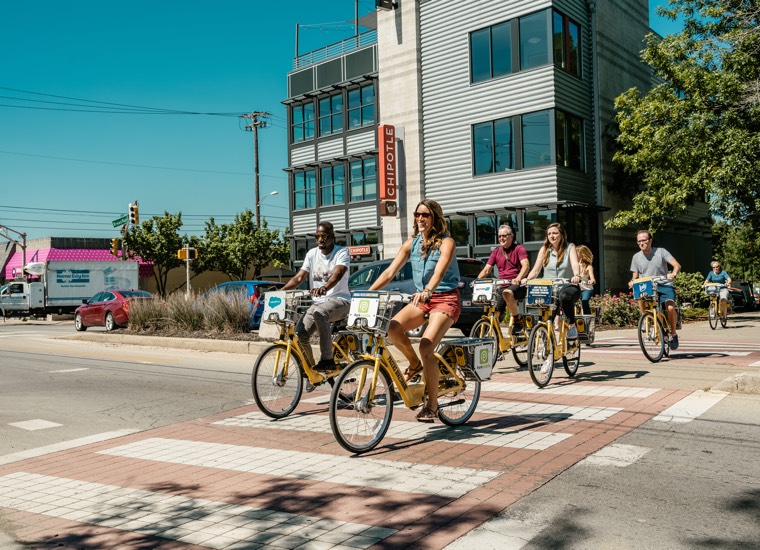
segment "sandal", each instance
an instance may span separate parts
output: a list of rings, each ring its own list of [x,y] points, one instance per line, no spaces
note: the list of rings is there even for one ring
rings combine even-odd
[[[408,382],[423,371],[423,366],[420,361],[416,366],[410,366],[405,370],[403,374],[406,382]]]
[[[434,409],[428,406],[426,406],[417,414],[416,418],[418,422],[428,422],[426,423],[434,422],[438,417],[438,408]]]

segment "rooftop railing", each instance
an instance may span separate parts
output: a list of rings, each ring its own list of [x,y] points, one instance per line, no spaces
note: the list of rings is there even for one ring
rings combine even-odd
[[[346,53],[360,49],[377,43],[377,30],[373,30],[357,35],[351,37],[299,56],[294,59],[293,66],[294,70],[302,69],[330,59],[342,56]]]

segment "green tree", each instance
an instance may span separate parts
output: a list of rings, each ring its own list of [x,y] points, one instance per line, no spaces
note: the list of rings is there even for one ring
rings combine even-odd
[[[742,279],[756,280],[760,274],[760,234],[746,223],[737,227],[733,227],[726,237],[723,254],[720,258],[723,267],[736,282]]]
[[[672,218],[684,213],[690,205],[707,198],[713,212],[731,224],[740,225],[746,223],[757,231],[760,227],[760,42],[760,10],[757,0],[670,0],[669,8],[658,11],[671,19],[683,17],[684,31],[659,40],[655,35],[648,35],[642,59],[652,67],[659,83],[643,96],[637,89],[629,89],[616,99],[619,148],[614,157],[627,172],[641,176],[642,187],[634,198],[630,209],[620,211],[606,223],[608,227],[647,226],[654,230],[664,226]]]
[[[194,266],[196,273],[211,270],[221,271],[231,279],[243,280],[252,269],[254,278],[258,278],[263,268],[272,265],[276,267],[285,266],[289,258],[289,245],[280,234],[279,230],[268,230],[267,221],[263,220],[261,227],[257,229],[251,209],[236,215],[233,223],[217,225],[213,217],[207,222],[204,238],[191,237],[191,245],[199,250],[199,258]]]
[[[181,212],[175,215],[165,212],[164,217],[154,216],[150,219],[144,221],[138,226],[130,228],[124,239],[124,246],[129,258],[139,257],[144,261],[153,263],[154,278],[157,284],[158,294],[162,297],[167,297],[167,280],[168,272],[173,268],[182,266],[183,262],[177,258],[177,251],[185,246],[185,239],[178,234],[182,225]]]

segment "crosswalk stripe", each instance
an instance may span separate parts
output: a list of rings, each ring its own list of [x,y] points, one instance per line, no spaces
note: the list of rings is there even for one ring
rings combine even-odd
[[[160,438],[152,438],[101,451],[99,454],[187,465],[325,482],[337,482],[347,485],[457,498],[498,476],[501,472],[458,467],[420,465],[409,462],[374,459],[363,457],[358,459],[345,456],[332,456],[326,461],[325,454],[236,445]]]
[[[483,392],[504,392],[540,394],[575,395],[609,397],[620,397],[640,399],[645,399],[658,392],[661,388],[648,388],[625,386],[594,385],[576,384],[561,385],[557,384],[551,385],[541,389],[530,383],[509,383],[487,382],[482,385]]]
[[[723,356],[733,356],[742,357],[750,355],[751,352],[730,352],[722,350],[710,350],[702,348],[687,348],[680,345],[678,351],[672,351],[671,354],[681,354],[685,352],[690,353],[717,354]],[[624,355],[641,355],[642,351],[639,349],[635,350],[619,349],[614,350],[598,349],[592,349],[587,352],[593,354]]]
[[[416,422],[391,421],[386,437],[408,440],[425,439],[471,445],[479,445],[536,450],[544,450],[572,436],[571,434],[532,430],[520,430],[513,427],[505,428],[481,428],[465,425],[454,428],[436,425],[432,427]],[[277,421],[273,421],[262,413],[252,412],[215,422],[216,425],[298,431],[317,433],[333,433],[324,417],[317,415],[293,415]]]
[[[723,399],[728,394],[724,392],[713,391],[707,392],[698,390],[676,403],[652,419],[655,421],[681,423],[687,423],[693,421]]]
[[[314,540],[329,546],[337,540],[344,545],[356,548],[368,548],[398,531],[388,528],[340,521],[208,500],[24,472],[18,472],[0,477],[0,500],[2,507],[126,531],[132,531],[211,548],[226,548],[234,544],[267,545],[291,549]]]

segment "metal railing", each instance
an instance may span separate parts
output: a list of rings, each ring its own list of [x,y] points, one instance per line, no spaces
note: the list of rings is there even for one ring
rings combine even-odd
[[[377,43],[377,30],[373,30],[360,34],[326,46],[299,56],[294,59],[293,66],[294,70],[302,69],[333,58],[342,56],[346,53],[360,49]]]

